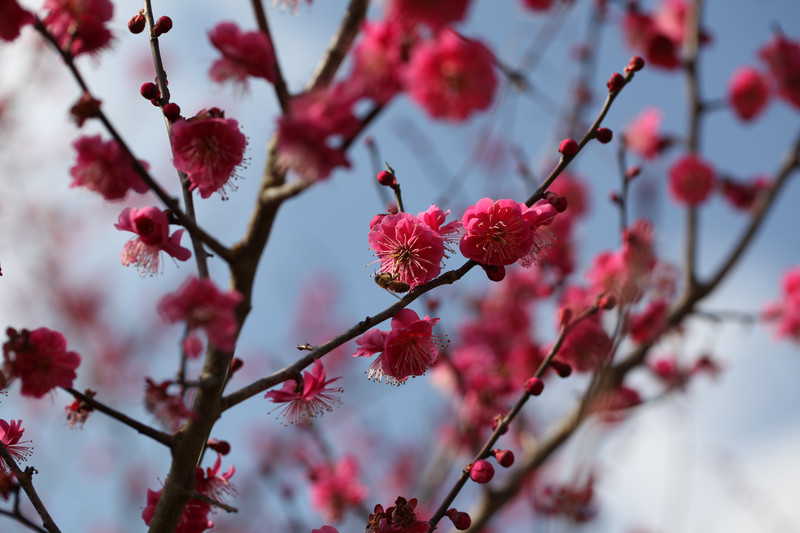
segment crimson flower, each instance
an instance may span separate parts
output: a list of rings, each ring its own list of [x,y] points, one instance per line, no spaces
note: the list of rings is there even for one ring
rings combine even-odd
[[[238,324],[235,313],[235,309],[242,299],[242,295],[235,291],[224,293],[219,291],[211,280],[191,277],[175,292],[164,296],[159,303],[158,308],[159,312],[165,320],[172,323],[185,320],[189,329],[199,328],[204,330],[210,343],[223,351],[231,351],[234,347],[238,328]]]
[[[20,7],[16,0],[3,0],[0,4],[0,39],[9,42],[14,40],[19,36],[22,26],[33,23],[34,17],[32,13]]]
[[[386,272],[394,275],[395,280],[409,284],[411,289],[435,278],[441,272],[441,263],[444,257],[444,242],[442,236],[410,213],[398,213],[373,219],[368,237],[370,247],[375,251],[381,266],[378,272]]]
[[[366,488],[358,482],[359,468],[355,457],[348,455],[333,465],[325,464],[312,468],[309,475],[311,482],[311,499],[316,509],[320,511],[326,519],[332,522],[339,522],[348,507],[356,507],[361,505],[366,495]]]
[[[259,31],[243,32],[232,22],[223,22],[207,33],[212,45],[222,53],[222,58],[215,61],[209,72],[211,79],[219,83],[230,81],[246,86],[248,77],[260,77],[274,83],[276,75],[275,59],[273,50],[269,40],[265,34]]]
[[[230,182],[236,167],[242,164],[247,141],[245,136],[239,129],[238,121],[231,119],[225,119],[222,111],[216,108],[200,111],[195,117],[185,120],[179,120],[172,124],[172,138],[173,162],[176,169],[186,174],[191,184],[190,190],[198,189],[202,198],[207,198],[213,193],[218,191],[225,199],[225,186]]]
[[[53,35],[59,47],[74,56],[85,53],[95,53],[110,43],[112,39],[112,34],[105,24],[113,18],[113,4],[108,0],[46,0],[43,8],[49,11],[44,20],[44,24]]]
[[[756,69],[749,67],[742,67],[735,72],[728,85],[728,102],[738,117],[744,121],[748,121],[756,117],[766,106],[769,96],[769,88],[762,74]]]
[[[25,430],[21,426],[21,420],[7,422],[4,420],[0,419],[0,441],[12,457],[17,461],[25,461],[32,453],[32,446],[28,445],[31,441],[22,441],[20,440]],[[0,471],[5,470],[10,470],[4,461],[0,458]]]
[[[494,70],[494,55],[483,43],[463,38],[451,30],[443,30],[432,40],[414,47],[406,72],[406,82],[411,98],[423,107],[432,117],[458,121],[463,121],[475,112],[488,108],[492,103],[497,82]]]
[[[359,347],[353,356],[360,357],[368,357],[380,352],[380,356],[372,363],[368,376],[380,382],[386,376],[389,382],[399,384],[405,382],[409,376],[421,376],[434,363],[438,355],[438,350],[447,343],[439,336],[433,334],[433,327],[439,319],[432,319],[427,315],[422,320],[412,309],[400,309],[391,320],[391,331],[385,332],[374,328],[355,341]]]
[[[682,157],[673,164],[669,171],[669,184],[670,192],[675,200],[680,203],[691,206],[696,206],[706,201],[713,191],[716,179],[714,169],[708,164],[696,155],[691,154]]]
[[[179,244],[184,230],[178,230],[169,236],[169,224],[166,214],[162,211],[154,207],[145,207],[140,209],[127,208],[119,215],[118,223],[114,225],[116,229],[136,233],[138,237],[131,239],[125,246],[122,253],[122,264],[127,266],[132,264],[138,266],[142,275],[146,273],[153,275],[159,272],[161,252],[165,252],[172,257],[180,261],[187,261],[191,256],[191,252]]]
[[[759,57],[766,62],[769,68],[769,73],[777,89],[777,94],[796,108],[800,108],[800,42],[789,40],[779,34],[769,43],[759,50]]]
[[[284,383],[281,389],[265,393],[265,398],[269,398],[272,402],[280,404],[276,409],[280,410],[287,424],[294,424],[304,422],[325,412],[329,412],[342,403],[336,394],[344,392],[342,388],[333,388],[328,386],[342,377],[337,377],[330,380],[326,380],[326,372],[321,361],[317,359],[313,364],[311,372],[305,371],[301,378],[289,380]]]
[[[103,143],[100,135],[79,137],[73,144],[77,152],[76,164],[69,170],[73,180],[70,187],[83,187],[100,194],[107,200],[114,200],[123,198],[131,188],[138,193],[144,193],[148,191],[148,187],[134,169],[133,160],[113,139]]]
[[[76,376],[76,370],[82,360],[79,354],[66,350],[66,341],[62,333],[45,328],[39,328],[32,331],[24,330],[18,332],[10,327],[7,331],[9,339],[3,346],[5,362],[4,366],[7,376],[12,379],[18,377],[21,382],[21,395],[40,398],[56,387],[70,388]]]
[[[512,264],[519,260],[523,266],[529,266],[549,243],[551,236],[540,227],[550,224],[556,215],[556,209],[549,204],[543,204],[532,207],[507,199],[495,201],[484,197],[465,211],[462,221],[466,233],[459,243],[460,252],[466,257],[485,265],[503,266]]]

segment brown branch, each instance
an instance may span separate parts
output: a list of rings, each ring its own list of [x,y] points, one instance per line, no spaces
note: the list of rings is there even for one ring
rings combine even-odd
[[[85,403],[94,409],[130,427],[139,433],[149,437],[158,442],[170,448],[174,447],[175,439],[173,435],[157,430],[105,405],[105,404],[96,400],[92,397],[82,393],[72,388],[64,388],[64,390],[80,401]]]
[[[134,170],[163,203],[175,216],[179,221],[190,233],[195,234],[220,257],[229,262],[231,258],[231,251],[203,230],[188,216],[181,209],[177,200],[169,195],[155,180],[144,167],[102,110],[98,109],[98,118],[120,147],[130,156]],[[69,53],[61,49],[53,36],[38,17],[34,20],[34,27],[43,37],[59,54],[75,80],[82,90],[91,97],[92,94],[82,75],[75,65],[73,58]]]
[[[24,471],[20,469],[13,457],[4,444],[0,441],[0,457],[14,474],[20,486],[25,492],[34,508],[42,520],[42,524],[45,530],[49,533],[61,533],[60,529],[56,525],[37,493],[32,482],[32,476],[36,471],[31,467],[27,467]]]
[[[254,10],[257,23],[259,29],[267,38],[272,48],[275,60],[275,69],[276,77],[274,86],[279,105],[283,114],[288,114],[290,97],[286,83],[278,58],[277,49],[273,40],[263,5],[261,0],[251,0],[251,4]]]
[[[361,24],[365,17],[367,8],[370,0],[350,0],[347,10],[337,32],[332,39],[329,45],[324,58],[319,64],[307,87],[308,91],[323,87],[327,87],[333,79],[347,54],[360,29]]]

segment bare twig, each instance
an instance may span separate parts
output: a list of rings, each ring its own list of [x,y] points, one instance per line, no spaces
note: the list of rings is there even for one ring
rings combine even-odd
[[[4,444],[0,441],[0,457],[14,474],[20,486],[25,492],[34,508],[40,517],[44,528],[49,533],[61,533],[37,493],[32,482],[32,476],[35,471],[32,467],[27,467],[24,471],[20,469],[13,457]]]

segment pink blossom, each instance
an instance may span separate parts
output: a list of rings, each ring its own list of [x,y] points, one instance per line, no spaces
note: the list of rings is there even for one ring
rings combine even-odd
[[[435,362],[439,350],[447,342],[433,333],[433,327],[440,319],[432,319],[427,315],[422,319],[411,309],[400,309],[391,320],[391,331],[386,332],[375,329],[369,331],[355,341],[359,347],[353,355],[357,357],[368,357],[376,353],[381,353],[371,365],[368,377],[380,382],[385,375],[390,383],[400,384],[406,381],[409,376],[421,376]]]
[[[309,474],[311,482],[311,500],[316,509],[328,520],[332,522],[339,522],[348,508],[356,508],[362,504],[368,489],[359,483],[359,467],[355,457],[349,455],[332,465],[322,465],[312,468]]]
[[[32,446],[28,444],[32,441],[20,441],[25,430],[21,426],[22,420],[7,422],[0,418],[0,441],[15,461],[25,461],[32,453]],[[0,472],[10,470],[4,460],[0,459]]]
[[[752,210],[758,205],[758,201],[771,186],[770,178],[759,176],[747,182],[739,181],[729,178],[721,179],[720,189],[724,199],[732,206],[736,209],[743,210]]]
[[[457,233],[462,226],[461,222],[456,220],[446,223],[446,218],[450,211],[444,212],[438,207],[432,204],[425,212],[421,212],[416,216],[420,221],[424,223],[435,232],[439,233],[446,242],[453,242],[458,239]]]
[[[692,154],[686,155],[674,162],[669,171],[669,186],[672,197],[679,203],[691,206],[696,206],[708,199],[714,189],[715,181],[714,169],[699,157]]]
[[[566,336],[556,356],[558,360],[568,363],[574,370],[581,372],[592,371],[596,369],[598,365],[609,357],[612,345],[611,340],[599,321],[588,318],[576,323]]]
[[[236,493],[229,480],[236,470],[231,466],[225,474],[219,475],[221,460],[219,453],[213,468],[208,468],[204,471],[201,467],[196,467],[196,476],[195,487],[198,492],[212,499],[219,501],[224,501],[223,495]],[[207,517],[213,510],[210,503],[203,500],[189,499],[182,513],[175,533],[200,533],[215,526]],[[147,490],[147,503],[142,512],[142,517],[146,525],[150,525],[154,515],[156,506],[163,492],[163,488],[158,491]]]
[[[729,104],[740,119],[748,121],[754,118],[763,111],[767,103],[769,95],[769,88],[764,78],[758,70],[748,67],[742,67],[735,72],[728,85],[728,98]]]
[[[184,230],[178,230],[169,236],[169,224],[166,214],[162,211],[154,207],[145,207],[140,209],[127,208],[119,215],[118,223],[114,225],[116,229],[136,233],[138,237],[131,239],[125,246],[122,253],[122,264],[127,266],[132,264],[138,266],[142,275],[146,273],[153,275],[159,272],[161,251],[180,261],[187,261],[191,256],[191,251],[179,245]]]
[[[225,186],[230,182],[236,167],[242,164],[247,141],[236,120],[224,118],[224,113],[216,108],[200,111],[195,117],[185,120],[178,120],[172,124],[172,137],[173,163],[176,169],[186,174],[191,183],[190,190],[198,189],[202,198],[207,198],[213,193],[218,191],[225,198]]]
[[[190,330],[200,328],[204,330],[208,338],[209,342],[221,350],[228,351],[233,350],[238,330],[238,323],[236,315],[236,308],[242,300],[242,295],[235,291],[224,293],[220,292],[211,280],[191,277],[175,292],[164,296],[159,303],[158,309],[163,318],[169,322],[186,321]]]
[[[466,15],[471,0],[391,0],[388,9],[388,18],[397,20],[407,24],[415,24],[419,23],[426,24],[434,30],[438,30],[450,24],[463,20]]]
[[[16,0],[2,0],[0,3],[0,39],[9,42],[14,40],[19,36],[22,26],[33,23],[34,17],[32,13],[20,7]]]
[[[148,187],[135,170],[132,157],[113,140],[103,142],[100,135],[90,137],[84,136],[78,138],[73,145],[77,152],[76,165],[69,170],[73,180],[71,187],[85,187],[90,190],[99,193],[107,200],[114,200],[123,198],[131,188],[138,193],[144,193],[148,191]],[[145,169],[147,163],[141,162]]]
[[[665,145],[665,140],[659,133],[662,117],[662,112],[657,108],[646,108],[632,121],[628,125],[623,135],[624,135],[625,146],[646,159],[652,159],[659,155]]]
[[[222,53],[222,58],[216,60],[209,71],[209,75],[213,81],[220,83],[231,81],[246,86],[248,77],[261,77],[274,84],[276,73],[275,59],[273,50],[269,40],[265,34],[259,31],[241,32],[234,22],[223,22],[207,33],[212,45]]]
[[[370,98],[380,103],[385,103],[404,89],[404,78],[407,50],[414,38],[399,21],[391,19],[380,21],[367,21],[363,26],[361,39],[356,45],[353,51],[353,69],[350,75],[350,82],[362,96]]]
[[[292,170],[301,176],[305,181],[317,181],[327,178],[334,168],[341,166],[349,168],[350,164],[342,150],[329,146],[330,139],[335,136],[351,136],[357,132],[361,125],[351,111],[357,96],[344,84],[338,84],[331,87],[316,90],[293,99],[290,105],[290,113],[278,118],[278,167],[285,170]]]
[[[328,525],[324,525],[319,529],[313,529],[311,533],[339,533],[337,529],[333,527]]]
[[[768,303],[763,312],[763,318],[767,320],[778,320],[775,336],[780,339],[789,339],[800,343],[800,265],[785,272],[782,278],[782,292],[780,301]]]
[[[408,284],[412,289],[435,278],[441,272],[441,264],[444,258],[444,241],[441,235],[409,213],[398,213],[393,215],[387,215],[373,221],[368,237],[369,245],[375,252],[380,263],[379,272],[391,273],[395,280]]]
[[[795,107],[800,109],[800,42],[787,39],[781,35],[777,35],[773,40],[759,50],[759,55],[768,65],[770,74],[780,96]]]
[[[494,70],[494,55],[483,43],[463,38],[451,30],[445,30],[438,33],[433,39],[414,48],[407,70],[406,84],[409,89],[411,98],[423,107],[432,117],[458,121],[463,121],[476,111],[485,110],[492,103],[497,82]]]
[[[519,261],[524,266],[528,266],[537,259],[543,249],[549,245],[552,239],[551,235],[542,228],[552,222],[556,214],[555,208],[548,204],[542,204],[532,207],[510,200],[501,200],[495,201],[485,197],[466,210],[461,222],[466,232],[459,244],[460,251],[465,257],[486,265],[504,266]]]
[[[40,398],[56,387],[70,388],[76,376],[76,370],[82,360],[79,354],[66,350],[66,340],[61,333],[45,328],[39,328],[32,331],[24,330],[18,333],[15,329],[8,328],[9,339],[3,346],[5,363],[4,370],[9,378],[19,378],[21,382],[21,395]]]
[[[108,0],[46,0],[42,8],[49,11],[43,22],[47,28],[53,35],[60,48],[67,51],[73,56],[88,53],[94,54],[111,43],[112,35],[106,24],[113,18],[113,4]]]
[[[669,69],[676,69],[680,64],[680,49],[684,38],[686,21],[690,7],[685,0],[662,0],[657,10],[651,14],[641,12],[637,4],[633,2],[629,4],[623,19],[623,30],[626,36],[629,46],[644,55],[648,65]],[[709,38],[705,33],[701,32],[701,43],[707,42]]]
[[[277,407],[288,424],[295,424],[307,421],[325,412],[329,412],[342,403],[336,395],[343,392],[343,388],[335,388],[328,386],[342,377],[326,380],[326,372],[321,361],[317,359],[313,364],[311,372],[305,371],[300,379],[292,379],[285,382],[281,389],[267,392],[265,397],[278,404],[282,404]]]

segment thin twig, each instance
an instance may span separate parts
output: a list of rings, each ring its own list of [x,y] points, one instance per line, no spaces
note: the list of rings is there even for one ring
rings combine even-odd
[[[275,69],[276,77],[274,86],[279,105],[283,114],[287,114],[289,110],[290,97],[284,76],[278,58],[277,49],[271,33],[264,8],[261,0],[251,0],[251,4],[254,10],[257,23],[259,29],[267,38],[272,48],[275,60]]]
[[[20,486],[25,492],[34,508],[42,520],[42,524],[45,530],[49,533],[61,533],[57,526],[39,497],[32,483],[32,474],[36,471],[31,467],[27,467],[24,471],[20,469],[13,457],[4,444],[0,441],[0,457],[14,474]]]
[[[72,388],[64,388],[65,391],[72,395],[77,399],[85,403],[94,409],[105,414],[110,417],[115,419],[128,426],[140,433],[170,448],[174,446],[175,439],[173,435],[157,430],[105,405],[92,397],[82,393]]]

